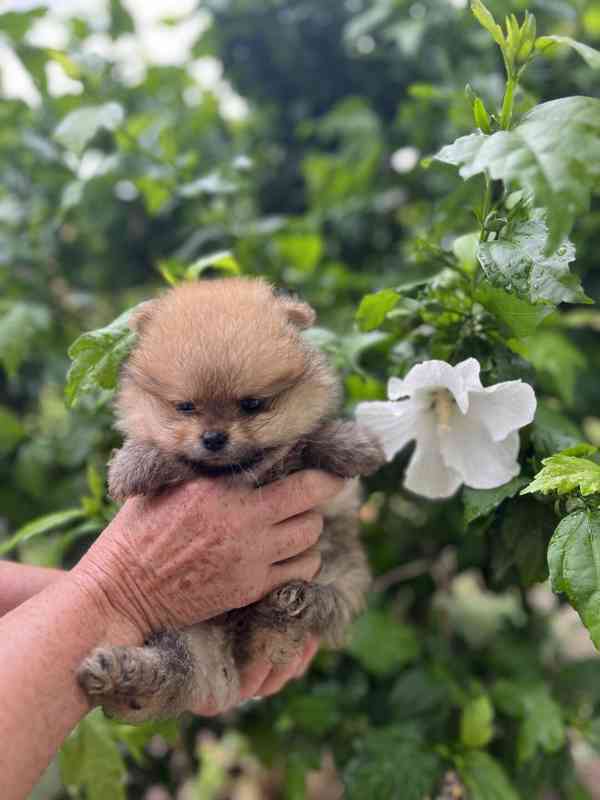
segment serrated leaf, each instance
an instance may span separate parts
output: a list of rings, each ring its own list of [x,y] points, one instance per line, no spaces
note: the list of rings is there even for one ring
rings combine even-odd
[[[370,732],[361,739],[357,755],[348,763],[343,776],[348,800],[421,800],[431,793],[440,772],[441,766],[439,758],[433,753],[431,746],[426,746],[410,727],[396,726]]]
[[[535,206],[546,210],[549,233],[546,252],[553,252],[569,233],[577,215],[588,208],[591,192],[597,189],[600,176],[600,100],[592,97],[568,97],[538,105],[523,117],[520,123],[511,131],[499,131],[491,135],[477,134],[462,137],[440,151],[434,158],[440,161],[458,166],[460,175],[465,179],[486,171],[493,180],[501,180],[509,186],[515,184],[532,196]]]
[[[70,347],[68,353],[73,362],[68,374],[65,390],[65,395],[68,405],[72,406],[81,394],[102,389],[111,390],[116,387],[120,366],[131,350],[135,341],[135,333],[128,327],[128,321],[133,309],[129,309],[106,327],[82,334]]]
[[[111,733],[111,724],[103,715],[101,710],[97,709],[89,714],[78,726],[65,742],[60,752],[59,762],[63,781],[68,788],[78,789],[85,788],[87,800],[126,800],[125,783],[127,771],[123,758]]]
[[[8,539],[0,543],[0,556],[4,555],[13,549],[19,544],[23,543],[35,537],[68,525],[77,520],[82,519],[85,515],[83,508],[73,508],[44,515],[29,522],[20,528]]]
[[[560,522],[551,540],[548,551],[548,560],[553,590],[558,593],[564,593],[571,604],[579,614],[596,647],[600,649],[600,511],[585,510],[571,513]]]
[[[600,465],[586,458],[574,456],[564,452],[548,457],[542,461],[543,467],[537,474],[527,488],[523,489],[522,494],[529,494],[537,492],[544,494],[555,492],[559,495],[566,494],[577,491],[583,496],[600,493]]]
[[[519,491],[523,487],[527,484],[528,479],[522,476],[518,476],[498,488],[480,490],[466,487],[463,488],[462,497],[464,508],[464,516],[465,524],[469,525],[470,523],[487,515],[500,505],[505,499],[514,497]]]
[[[79,108],[66,115],[54,131],[54,138],[65,147],[77,153],[81,153],[87,144],[100,129],[114,131],[124,119],[125,115],[122,106],[114,101],[97,106],[88,106]]]
[[[483,284],[476,289],[475,297],[478,302],[505,325],[511,335],[520,338],[527,337],[534,333],[538,326],[546,316],[552,312],[552,307],[544,305],[534,305],[499,288],[487,284]]]
[[[580,55],[583,60],[593,69],[600,69],[600,51],[567,36],[555,35],[550,35],[537,38],[535,47],[543,53],[550,47],[555,44],[568,46]]]
[[[212,269],[219,270],[233,275],[237,275],[241,274],[241,268],[239,263],[231,251],[227,250],[216,252],[200,258],[194,262],[186,269],[185,274],[186,279],[197,279],[207,270]]]
[[[348,650],[362,665],[369,672],[378,676],[391,675],[403,666],[416,660],[420,651],[420,644],[414,628],[398,622],[387,612],[371,609],[359,617],[351,628]]]
[[[489,699],[485,694],[470,700],[463,708],[460,721],[460,741],[466,748],[480,748],[486,746],[492,738],[493,732],[494,709]]]
[[[10,305],[0,317],[0,363],[10,376],[15,375],[22,362],[29,354],[38,336],[49,329],[50,323],[50,315],[47,308],[38,304],[23,302],[17,302]]]
[[[356,319],[361,331],[370,331],[380,326],[384,321],[389,311],[393,309],[399,301],[400,297],[398,293],[392,289],[385,289],[378,292],[363,297],[356,314]]]
[[[478,21],[491,35],[496,43],[502,48],[505,44],[504,35],[501,26],[496,23],[494,17],[481,0],[471,0],[471,10]]]
[[[519,796],[499,762],[486,752],[473,749],[461,758],[457,766],[460,775],[468,791],[469,800],[520,800]]]
[[[477,257],[489,282],[495,286],[516,294],[532,303],[549,303],[557,305],[563,302],[574,303],[591,302],[582,289],[578,276],[570,272],[569,265],[575,258],[575,248],[569,240],[564,241],[553,254],[547,255],[548,229],[542,215],[535,211],[533,218],[521,221],[514,225],[507,238],[478,243]]]

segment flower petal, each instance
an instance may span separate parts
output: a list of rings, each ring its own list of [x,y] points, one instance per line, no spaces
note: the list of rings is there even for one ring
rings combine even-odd
[[[536,399],[534,391],[530,385],[519,380],[515,380],[494,385],[470,394],[469,416],[477,417],[487,429],[494,441],[502,441],[512,432],[532,422],[536,408]]]
[[[391,400],[397,400],[404,397],[409,396],[404,386],[404,381],[396,377],[389,378],[387,389],[388,398]]]
[[[460,409],[463,413],[467,412],[469,404],[468,389],[460,371],[443,361],[439,360],[430,360],[412,367],[403,381],[403,389],[410,396],[417,394],[423,394],[423,390],[429,392],[444,388],[449,390],[453,395]]]
[[[519,449],[519,432],[510,433],[502,442],[494,441],[489,431],[478,418],[471,414],[463,415],[456,410],[452,416],[447,430],[440,432],[440,443],[442,457],[447,466],[456,470],[461,476],[464,483],[470,487],[480,489],[494,488],[502,485],[520,473],[520,466],[517,460]]]
[[[409,400],[397,402],[385,402],[381,401],[365,402],[358,404],[355,415],[358,422],[368,428],[379,438],[382,445],[387,459],[391,460],[408,442],[415,438],[415,430],[417,419],[421,412],[417,406]]]
[[[416,431],[417,444],[406,471],[404,485],[408,489],[416,494],[432,499],[449,497],[454,494],[463,481],[458,472],[444,463],[440,453],[440,444],[434,416],[421,414],[418,419],[418,427]]]
[[[480,375],[480,365],[476,358],[469,358],[455,365],[456,371],[464,382],[468,390],[470,391],[478,389],[483,389],[479,375]]]

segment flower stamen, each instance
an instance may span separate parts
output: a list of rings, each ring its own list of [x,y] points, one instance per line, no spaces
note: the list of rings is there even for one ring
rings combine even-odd
[[[440,433],[448,433],[450,430],[450,421],[455,403],[455,401],[451,393],[444,388],[433,393],[433,407],[437,420],[437,426]]]

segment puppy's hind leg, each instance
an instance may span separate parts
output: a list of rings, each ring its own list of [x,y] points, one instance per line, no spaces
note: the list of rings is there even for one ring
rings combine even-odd
[[[77,673],[77,680],[92,702],[102,705],[107,715],[116,717],[126,722],[135,723],[176,716],[183,711],[193,672],[193,662],[185,639],[177,633],[162,633],[151,637],[145,647],[101,647],[96,649],[82,662]]]
[[[237,700],[239,693],[238,674],[226,644],[222,629],[212,625],[198,625],[183,632],[165,632],[153,635],[144,647],[119,647],[97,648],[82,662],[77,675],[78,681],[93,702],[101,704],[108,715],[133,724],[151,720],[173,718],[187,710],[207,708],[216,711],[225,709]]]

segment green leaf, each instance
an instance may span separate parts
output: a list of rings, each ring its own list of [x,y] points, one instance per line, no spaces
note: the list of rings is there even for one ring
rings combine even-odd
[[[530,336],[546,316],[552,312],[552,307],[544,305],[534,305],[499,288],[494,287],[488,284],[483,284],[476,290],[475,297],[478,302],[506,326],[510,335],[521,338]]]
[[[316,268],[323,254],[323,239],[316,233],[281,233],[276,236],[274,244],[280,258],[285,262],[304,273],[312,273]]]
[[[528,762],[534,757],[539,749],[551,754],[562,748],[566,740],[566,731],[561,708],[551,696],[547,687],[541,684],[529,684],[500,680],[495,685],[493,691],[494,701],[504,713],[521,721],[517,742],[517,758],[520,763]]]
[[[74,508],[47,514],[31,521],[20,528],[8,539],[0,543],[0,556],[4,555],[18,545],[35,537],[63,527],[77,520],[82,519],[85,515],[83,508]]]
[[[348,650],[362,665],[369,672],[378,676],[386,676],[395,673],[403,666],[416,660],[419,656],[420,646],[416,631],[411,627],[395,620],[390,613],[377,610],[369,610],[358,618],[351,628],[351,636]]]
[[[471,10],[478,21],[491,35],[495,42],[503,49],[505,42],[504,35],[501,26],[496,23],[494,17],[481,0],[471,0]]]
[[[126,800],[125,784],[127,770],[122,756],[111,732],[111,725],[100,709],[96,709],[83,720],[65,742],[60,752],[60,767],[63,780],[66,786],[73,791],[84,788],[86,792],[86,800]]]
[[[452,245],[453,252],[463,270],[470,274],[474,273],[477,267],[477,260],[476,256],[479,243],[479,232],[471,232],[458,237],[454,241]]]
[[[432,792],[441,770],[440,761],[430,746],[426,746],[410,727],[396,726],[373,731],[361,738],[357,754],[348,764],[343,775],[348,800],[421,800]]]
[[[359,325],[360,331],[370,331],[380,326],[384,321],[389,311],[391,311],[398,302],[400,298],[399,294],[392,289],[385,289],[375,293],[367,295],[362,299],[356,314],[356,319]]]
[[[81,107],[67,114],[54,131],[54,138],[65,147],[79,154],[100,129],[114,131],[124,119],[125,115],[122,106],[115,102],[109,102],[102,105]]]
[[[567,452],[556,454],[543,460],[543,467],[527,488],[523,489],[522,494],[528,494],[538,492],[545,494],[555,492],[559,495],[577,491],[583,496],[600,493],[600,465],[588,459],[571,455]]]
[[[600,69],[600,51],[567,36],[553,35],[538,37],[535,46],[540,52],[545,53],[549,48],[556,44],[568,46],[580,55],[583,60],[593,69]]]
[[[518,493],[521,488],[527,484],[528,479],[522,476],[517,476],[505,484],[497,488],[481,490],[464,487],[462,492],[462,496],[464,508],[464,520],[467,525],[476,520],[484,517],[498,507],[505,499],[514,497]]]
[[[532,441],[537,455],[543,458],[570,447],[576,444],[582,440],[582,433],[570,419],[542,402],[538,402],[536,413],[532,426]]]
[[[553,590],[558,593],[564,593],[571,604],[579,614],[596,647],[600,648],[600,511],[585,510],[571,513],[560,522],[551,540],[548,552],[548,560]]]
[[[186,279],[198,279],[206,270],[217,270],[234,275],[241,275],[241,268],[239,263],[230,250],[216,252],[203,257],[197,260],[188,267],[185,273]]]
[[[18,417],[10,408],[0,405],[0,452],[10,452],[25,436],[25,428]]]
[[[554,253],[545,256],[548,242],[548,230],[542,215],[535,211],[533,218],[520,221],[513,226],[508,238],[479,243],[477,256],[488,281],[497,287],[516,294],[532,303],[549,303],[557,305],[563,302],[575,303],[592,302],[584,293],[578,277],[570,272],[569,265],[575,258],[575,248],[569,240],[564,241]]]
[[[496,132],[490,136],[474,134],[458,139],[451,145],[445,147],[434,157],[438,160],[458,166],[460,175],[465,179],[486,171],[493,180],[501,180],[508,186],[515,184],[532,196],[535,207],[545,208],[549,233],[546,252],[554,252],[561,242],[569,233],[578,214],[588,209],[591,191],[597,189],[600,176],[600,99],[589,97],[568,97],[538,105],[527,114],[513,130]]]
[[[493,731],[494,709],[489,699],[485,694],[470,700],[463,708],[460,721],[460,741],[467,748],[478,748],[485,747],[493,737]]]
[[[517,568],[522,585],[528,587],[537,582],[545,581],[548,576],[547,557],[547,548],[550,535],[556,523],[556,518],[551,507],[529,498],[521,498],[508,505],[503,517],[500,531],[501,535],[500,546],[503,557],[497,571],[502,577],[507,568],[513,565]]]
[[[4,368],[9,376],[15,375],[23,360],[28,356],[40,334],[46,332],[50,326],[50,315],[47,308],[38,304],[23,302],[17,302],[8,306],[6,312],[0,316],[0,363]],[[0,312],[4,309],[0,305]]]
[[[68,405],[72,406],[82,394],[102,389],[111,390],[116,387],[120,365],[134,346],[136,335],[128,326],[128,321],[133,309],[129,309],[106,327],[85,333],[78,337],[69,349],[69,355],[73,362],[68,374],[65,390],[65,394]]]
[[[141,193],[147,210],[150,215],[158,214],[170,200],[172,195],[172,188],[169,182],[160,178],[156,178],[149,175],[145,175],[135,180],[135,184]]]
[[[469,800],[520,800],[519,796],[499,762],[488,753],[483,751],[474,750],[466,753],[457,764],[459,773],[468,791]]]

